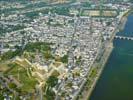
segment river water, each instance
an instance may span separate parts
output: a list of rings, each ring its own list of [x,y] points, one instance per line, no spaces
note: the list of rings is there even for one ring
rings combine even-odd
[[[114,42],[114,49],[111,54],[103,72],[101,75],[100,79],[99,79],[95,88],[91,95],[90,100],[133,100],[133,41],[127,40],[123,40],[115,39]],[[128,19],[125,26],[124,30],[120,31],[122,32],[117,33],[118,35],[129,36],[133,36],[133,14],[132,14],[128,16]]]

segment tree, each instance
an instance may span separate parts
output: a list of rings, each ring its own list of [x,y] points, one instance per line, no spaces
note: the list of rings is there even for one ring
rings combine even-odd
[[[64,63],[68,63],[68,55],[64,55],[61,59],[62,62]]]
[[[57,84],[58,80],[58,78],[54,76],[50,76],[46,82],[49,87],[53,87]]]
[[[45,93],[45,98],[47,98],[47,100],[53,100],[55,95],[55,93],[50,89],[53,87],[58,83],[58,78],[54,76],[50,76],[46,82],[47,85],[45,89],[47,89],[45,91],[46,95]]]
[[[52,58],[52,56],[50,51],[46,51],[45,53],[44,51],[44,56],[46,60],[47,60],[51,58]]]

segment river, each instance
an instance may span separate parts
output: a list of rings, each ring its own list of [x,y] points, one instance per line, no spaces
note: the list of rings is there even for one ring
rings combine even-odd
[[[95,89],[94,89],[90,98],[90,100],[133,100],[133,41],[126,40],[122,40],[116,39],[113,42],[114,46],[114,50],[113,50],[109,59],[108,60],[107,64],[105,65],[105,69],[104,69],[102,74],[97,83]],[[117,33],[118,35],[129,36],[133,36],[133,14],[132,14],[128,16],[128,19],[125,26],[124,30],[121,30],[123,31]]]

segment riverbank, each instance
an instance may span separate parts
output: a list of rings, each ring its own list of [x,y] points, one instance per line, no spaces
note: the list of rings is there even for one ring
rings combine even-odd
[[[110,55],[113,49],[113,45],[114,44],[110,43],[107,48],[106,48],[104,53],[103,54],[103,55],[100,60],[99,62],[95,62],[93,66],[94,69],[97,68],[97,73],[93,82],[92,86],[90,86],[90,92],[88,92],[87,98],[83,99],[86,100],[88,100],[89,99],[92,92],[96,85],[96,84],[100,77],[102,73],[102,72],[104,69],[106,63],[109,58]]]
[[[113,42],[114,38],[115,37],[117,32],[119,32],[123,30],[125,26],[127,21],[127,17],[131,12],[131,10],[128,10],[124,12],[119,16],[118,15],[119,21],[118,25],[112,34],[111,39],[110,37],[110,42]]]
[[[109,46],[108,44],[107,47],[106,46],[105,51],[102,56],[98,62],[96,60],[92,66],[88,76],[87,81],[82,90],[80,93],[80,95],[78,99],[79,100],[88,100],[90,98],[91,94],[95,87],[97,82],[100,77],[100,75],[101,75],[107,61],[109,57],[110,56],[113,49],[113,45],[112,41],[113,41],[116,34],[116,33],[124,28],[127,20],[127,14],[131,13],[130,12],[130,10],[129,10],[125,12],[120,16],[119,17],[119,22],[120,22],[112,34],[112,36],[109,42]]]
[[[132,88],[133,80],[132,82],[133,70],[133,61],[132,63],[133,55],[133,51],[132,53],[133,47],[133,41],[124,40],[116,39],[113,42],[114,47],[113,51],[110,56],[99,80],[98,81],[96,86],[91,95],[90,100],[133,100],[133,94],[132,96],[133,90],[133,86]],[[132,24],[133,26],[133,14],[132,14],[128,16],[127,21],[125,27],[122,32],[120,32],[116,34],[124,36],[126,32],[128,34],[126,35],[130,37],[131,34],[129,33],[133,33]]]
[[[90,96],[92,92],[95,87],[97,82],[100,77],[100,75],[101,75],[105,65],[113,49],[113,47],[112,43],[110,44],[109,44],[107,48],[106,48],[104,53],[103,54],[103,55],[98,62],[96,60],[94,63],[91,68],[88,76],[87,81],[84,87],[83,86],[83,90],[82,93],[80,94],[81,96],[77,99],[82,100],[80,99],[84,100],[88,100],[88,99]]]
[[[101,58],[102,59],[100,60],[105,59],[102,65],[99,64],[103,61],[100,61],[98,66],[101,66],[101,69],[97,71],[99,72],[97,73],[98,75],[98,79],[97,76],[95,80],[97,81],[94,81],[94,84],[92,84],[92,88],[93,86],[92,91],[90,88],[90,94],[89,92],[87,96],[89,97],[85,99],[82,100],[86,100],[89,99],[92,92],[95,87],[98,80],[99,79],[102,72],[108,59],[109,59],[109,57],[113,49],[113,45],[113,43],[112,43],[117,32],[118,32],[124,29],[125,25],[127,21],[127,17],[131,12],[133,10],[128,10],[126,11],[120,16],[119,21],[120,19],[118,26],[114,31],[112,34],[112,36],[110,40],[110,42],[112,45],[112,46],[109,47],[111,47],[110,50],[107,50],[109,49],[105,50],[105,52]],[[105,57],[103,56],[106,55]],[[109,54],[106,54],[107,53]]]

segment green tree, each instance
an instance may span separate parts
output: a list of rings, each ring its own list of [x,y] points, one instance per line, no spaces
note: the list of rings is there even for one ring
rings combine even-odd
[[[58,83],[58,78],[54,76],[50,76],[46,82],[47,85],[45,89],[46,89],[45,92],[46,90],[45,94],[45,98],[48,100],[53,100],[55,95],[55,93],[50,89],[53,87]]]
[[[46,82],[49,87],[53,87],[57,84],[58,80],[58,78],[54,76],[50,76]]]
[[[62,62],[64,63],[68,63],[68,55],[64,55],[61,59]]]

